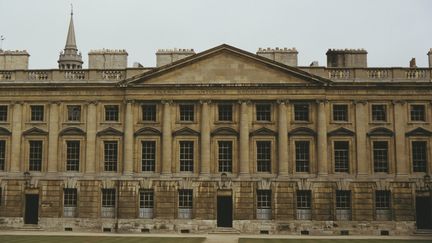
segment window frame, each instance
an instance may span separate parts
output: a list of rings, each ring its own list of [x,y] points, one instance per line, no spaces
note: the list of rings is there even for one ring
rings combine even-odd
[[[178,123],[193,123],[197,122],[197,107],[195,103],[191,103],[185,102],[187,103],[179,103],[177,107],[178,107],[177,118]],[[186,120],[182,119],[182,106],[183,108],[186,106],[192,106],[192,120]]]
[[[371,159],[372,163],[372,169],[373,173],[381,173],[390,174],[391,172],[391,153],[390,149],[392,145],[391,144],[389,140],[385,139],[377,139],[371,141],[371,151],[372,155]],[[376,170],[375,153],[375,143],[379,143],[382,142],[386,142],[387,146],[387,171],[378,171]]]
[[[409,146],[410,152],[409,150],[410,166],[410,171],[413,173],[428,173],[428,171],[430,171],[429,165],[430,155],[428,149],[429,151],[429,143],[428,139],[418,137],[414,137],[409,139]],[[413,144],[417,142],[426,144],[425,145],[425,158],[424,169],[423,171],[415,170],[413,169],[415,168],[414,163],[414,148]]]
[[[309,123],[311,122],[312,114],[312,107],[310,103],[296,102],[292,104],[292,121],[295,123]],[[296,106],[307,106],[307,120],[303,120],[297,119],[296,110]]]
[[[217,147],[217,171],[219,173],[233,173],[234,169],[234,142],[231,140],[225,140],[221,139],[216,141]],[[226,157],[230,157],[231,158],[227,158],[221,159],[221,143],[229,143],[231,147],[230,155]],[[221,162],[229,162],[229,166],[225,166],[221,165]],[[231,169],[227,170],[222,170],[220,169],[225,167],[229,167]],[[225,160],[223,161],[220,160]]]
[[[106,123],[120,123],[121,121],[121,106],[118,104],[104,104],[103,107],[103,121]],[[108,112],[107,108],[109,108],[110,107],[116,107],[117,109],[117,111],[116,120],[107,119],[108,117]]]
[[[4,172],[7,171],[8,157],[8,144],[9,146],[8,140],[1,137],[0,138],[0,144],[4,144],[0,148],[4,147],[0,151],[0,162],[1,160],[0,167],[0,172]]]
[[[104,139],[102,142],[102,171],[106,173],[117,173],[121,167],[120,162],[120,142],[116,139]],[[113,143],[115,142],[116,144],[116,157],[115,166],[113,170],[107,170],[107,163],[106,158],[107,160],[106,153],[106,149],[105,144],[109,143]]]
[[[216,122],[221,123],[232,123],[236,120],[234,119],[235,115],[235,106],[231,103],[226,102],[224,103],[218,103],[217,106],[216,110],[216,114],[215,119],[216,117]],[[225,119],[221,120],[221,107],[223,107],[224,105],[225,107],[230,106],[231,108],[231,115],[230,113],[231,119]]]
[[[273,122],[273,107],[272,103],[266,102],[259,102],[254,104],[254,112],[255,116],[254,117],[254,121],[258,123],[269,123]],[[269,109],[261,112],[258,108],[261,107],[266,107]],[[259,118],[259,117],[261,113],[265,113],[265,118]]]
[[[179,139],[178,142],[178,171],[181,173],[194,173],[196,169],[196,164],[195,166],[197,156],[196,153],[197,153],[196,142],[195,140],[187,139]],[[188,144],[192,146],[192,158],[182,158],[182,144]],[[182,166],[182,162],[185,163],[187,162],[190,163],[190,161],[189,162],[185,160],[192,160],[190,165],[183,164],[185,165]],[[191,167],[191,170],[183,170],[183,168],[181,167],[186,167],[184,166]]]
[[[370,106],[370,123],[375,123],[379,124],[388,123],[390,122],[390,115],[389,117],[390,112],[388,104],[384,103],[371,103]],[[375,120],[374,117],[374,109],[373,111],[374,106],[383,106],[384,108],[385,114],[385,120]]]
[[[44,157],[45,155],[44,140],[40,139],[33,139],[33,138],[28,140],[28,155],[27,157],[28,171],[35,172],[42,172],[44,168]],[[37,143],[35,142],[40,143],[40,158],[34,158],[32,159],[32,144]],[[36,160],[40,160],[39,165],[39,169],[32,167],[37,165],[32,165],[32,160]]]
[[[408,103],[408,119],[410,123],[425,123],[429,122],[428,116],[429,116],[428,108],[429,108],[427,104],[425,103],[419,103],[415,102],[417,103]],[[423,109],[423,113],[424,119],[422,120],[416,120],[411,118],[413,118],[412,114],[413,110],[413,106],[421,106],[425,109]]]
[[[30,123],[45,123],[46,121],[46,106],[43,104],[30,104],[29,107],[29,111],[30,111],[29,115],[29,119]],[[42,118],[41,120],[37,120],[33,119],[33,108],[42,108]]]
[[[82,152],[82,140],[78,139],[65,139],[65,150],[66,148],[65,155],[65,171],[68,172],[78,172],[81,170]],[[69,153],[68,155],[69,150],[68,143],[71,143],[69,142],[74,143],[78,142],[78,164],[78,169],[73,169],[75,170],[69,169],[67,168],[69,168],[68,163],[69,165]],[[75,157],[74,159],[76,159]]]
[[[140,141],[140,149],[141,147],[140,154],[140,163],[141,167],[140,171],[146,173],[153,173],[157,171],[156,164],[157,166],[158,154],[158,144],[156,140],[152,139],[143,139],[141,140]],[[154,145],[153,152],[153,158],[144,158],[144,144],[146,143],[152,143],[153,147]],[[153,166],[153,170],[144,170],[145,164],[144,166],[144,161],[145,159],[150,160],[152,160],[153,163],[152,168]],[[147,166],[150,167],[151,167],[151,165]]]
[[[332,159],[333,169],[334,173],[350,173],[352,169],[352,161],[353,157],[351,153],[352,152],[351,145],[351,141],[346,139],[333,139],[332,142]],[[337,171],[336,162],[337,157],[336,156],[336,143],[346,143],[347,145],[346,153],[347,157],[346,166],[347,167],[346,170],[342,171]]]
[[[83,110],[82,105],[76,104],[67,104],[66,107],[66,114],[65,118],[67,123],[81,123],[83,119]],[[78,118],[80,119],[74,120],[75,119],[70,119],[70,108],[79,108],[79,113]]]
[[[260,174],[264,173],[273,173],[274,166],[273,162],[275,157],[274,139],[266,138],[260,138],[258,139],[254,139],[254,154],[255,160],[254,158],[255,163],[254,168],[255,168],[255,172]],[[258,143],[262,144],[267,143],[265,144],[269,144],[270,151],[269,152],[269,158],[265,158],[264,157],[262,162],[266,162],[264,160],[268,160],[267,170],[259,170],[260,166],[259,167],[260,161],[258,147]]]
[[[293,170],[297,173],[310,173],[311,169],[311,142],[308,140],[300,140],[300,139],[294,141],[294,166]],[[298,150],[297,145],[301,145],[299,144],[307,144],[307,170],[298,170],[299,168],[303,168],[306,166],[302,166],[300,167],[298,162],[302,162],[303,161],[299,161]]]
[[[336,102],[338,103],[332,103],[331,106],[331,119],[332,123],[349,123],[351,121],[350,116],[350,110],[351,106],[349,104],[345,103],[340,103]],[[346,108],[346,115],[345,113],[346,120],[343,120],[335,119],[335,106],[342,106]]]
[[[159,121],[159,109],[160,111],[158,104],[154,102],[143,102],[145,103],[141,103],[139,107],[140,113],[140,121],[143,123],[158,123]],[[150,106],[154,107],[154,120],[147,120],[143,118],[145,118],[145,114],[144,107],[147,106],[151,107]]]
[[[2,120],[3,119],[0,119],[0,123],[9,123],[10,117],[10,106],[7,104],[1,104],[0,102],[0,108],[3,107],[5,107],[5,112],[3,113],[6,119]],[[0,118],[2,117],[0,114]]]

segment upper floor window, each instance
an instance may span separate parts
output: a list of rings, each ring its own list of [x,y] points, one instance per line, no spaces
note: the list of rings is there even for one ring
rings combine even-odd
[[[411,105],[410,108],[410,120],[413,121],[426,121],[426,116],[425,105]]]
[[[387,120],[386,105],[380,104],[374,104],[370,107],[372,107],[372,121],[377,122],[383,122]]]
[[[29,141],[29,170],[32,171],[41,171],[42,167],[43,146],[43,142],[38,140],[36,141]]]
[[[4,105],[0,105],[0,122],[6,122],[8,119],[8,106]]]
[[[6,158],[6,141],[4,140],[0,140],[0,171],[4,171],[5,170]]]
[[[44,106],[42,105],[32,105],[30,106],[31,110],[31,121],[43,121],[44,119]]]
[[[143,121],[150,122],[156,122],[157,110],[156,104],[143,104],[141,107],[142,111],[142,115]]]
[[[66,145],[67,149],[66,154],[66,170],[69,171],[79,171],[80,157],[80,141],[66,141]]]
[[[81,119],[81,106],[79,105],[68,105],[67,107],[68,117],[68,121],[74,121],[79,122]]]
[[[427,145],[426,141],[412,141],[412,160],[413,172],[426,172],[427,162]]]
[[[344,104],[334,104],[333,107],[333,121],[348,121],[348,105]]]
[[[119,121],[119,106],[117,105],[105,105],[105,121]]]
[[[180,121],[194,122],[194,105],[192,104],[181,104],[179,105],[180,111]]]
[[[142,171],[155,171],[156,157],[156,142],[154,141],[143,141],[141,142],[142,146]]]
[[[64,188],[64,192],[63,190],[64,196],[63,204],[64,208],[64,217],[75,217],[76,210],[77,204],[77,189],[73,188]]]
[[[180,171],[183,172],[193,172],[194,162],[194,142],[192,141],[181,141],[179,142],[180,148]]]
[[[109,171],[113,172],[117,171],[118,155],[118,145],[117,141],[104,141],[104,171]]]
[[[233,156],[232,151],[233,153],[232,141],[218,141],[218,166],[219,172],[232,172],[232,164]]]
[[[139,194],[139,204],[140,208],[139,213],[140,218],[153,218],[154,198],[154,194],[153,190],[141,190]]]
[[[271,121],[271,105],[269,104],[256,104],[256,120],[259,121]]]
[[[374,172],[388,172],[388,142],[386,141],[374,141],[373,144],[373,156],[374,168]]]
[[[296,172],[309,172],[310,157],[309,142],[310,141],[295,141],[295,154]]]
[[[334,156],[335,172],[349,172],[349,142],[347,141],[335,141],[334,144]]]
[[[269,141],[258,141],[257,140],[256,145],[257,171],[259,172],[270,172],[271,170],[271,142]]]
[[[178,206],[179,208],[179,212],[178,217],[181,218],[188,219],[192,218],[193,198],[193,190],[191,189],[180,189],[178,193],[179,198],[178,202],[179,202]]]
[[[233,108],[231,104],[219,104],[218,107],[218,121],[232,121],[233,119]]]
[[[297,121],[309,121],[309,105],[307,104],[294,104],[294,120]]]
[[[271,190],[257,190],[257,219],[271,219],[271,203],[272,205],[271,196]]]

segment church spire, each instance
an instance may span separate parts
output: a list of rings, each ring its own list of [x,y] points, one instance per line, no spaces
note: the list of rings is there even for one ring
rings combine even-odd
[[[76,43],[74,26],[73,19],[73,9],[71,4],[71,14],[68,32],[66,42],[66,44],[63,52],[61,52],[59,58],[58,62],[59,66],[59,69],[81,69],[83,63],[81,53],[78,53],[78,51]]]

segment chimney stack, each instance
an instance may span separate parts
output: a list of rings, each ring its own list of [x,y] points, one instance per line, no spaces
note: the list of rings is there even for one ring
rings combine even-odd
[[[409,63],[409,67],[412,68],[417,68],[416,61],[416,59],[414,58],[412,58]]]
[[[127,61],[128,53],[124,50],[103,49],[101,50],[91,50],[88,54],[89,69],[123,69],[127,68]]]
[[[17,50],[14,51],[10,50],[4,50],[0,49],[0,70],[24,70],[28,69],[29,61],[29,53],[25,50],[21,51]]]
[[[428,56],[429,68],[432,68],[432,48],[430,48],[429,52],[427,54]]]
[[[326,52],[327,58],[327,67],[348,68],[366,68],[367,66],[367,51],[363,49],[328,49],[327,54]]]
[[[298,64],[298,60],[297,55],[298,57],[298,51],[294,48],[281,48],[275,47],[277,48],[259,48],[259,49],[256,54],[258,55],[289,66],[297,66]]]
[[[172,49],[159,49],[156,53],[157,60],[156,65],[158,67],[166,65],[190,56],[195,55],[195,53],[194,49],[179,49],[176,48]]]

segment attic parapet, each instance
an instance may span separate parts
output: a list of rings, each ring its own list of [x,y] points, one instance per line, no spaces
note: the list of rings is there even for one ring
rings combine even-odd
[[[171,63],[179,60],[196,54],[194,50],[195,49],[181,49],[175,48],[173,49],[158,49],[156,53],[156,58],[157,58],[156,62],[156,66],[158,67],[169,64]]]
[[[28,69],[29,59],[30,54],[26,51],[28,50],[4,50],[0,49],[0,70],[13,70]]]
[[[278,48],[280,47],[273,48],[267,47],[269,48],[259,48],[256,54],[258,55],[269,59],[290,66],[297,66],[298,64],[298,51],[294,48]]]
[[[89,69],[123,69],[127,68],[128,54],[126,50],[122,49],[100,49],[96,50],[92,50],[88,53],[89,61]]]

